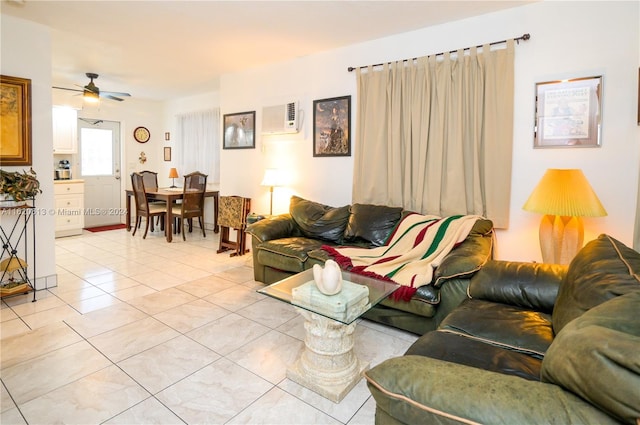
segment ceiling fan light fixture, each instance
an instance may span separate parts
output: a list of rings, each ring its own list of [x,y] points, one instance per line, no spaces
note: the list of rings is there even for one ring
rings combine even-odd
[[[93,103],[98,103],[99,101],[99,96],[97,93],[87,90],[86,89],[83,93],[83,98],[86,102]]]

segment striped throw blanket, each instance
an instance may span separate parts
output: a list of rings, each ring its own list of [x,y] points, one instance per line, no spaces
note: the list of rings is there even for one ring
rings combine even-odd
[[[419,287],[431,283],[434,269],[447,254],[467,237],[475,222],[482,217],[475,215],[459,215],[441,218],[436,216],[415,214],[406,216],[396,227],[384,246],[373,248],[337,247],[322,246],[342,268],[355,273],[372,276],[380,279],[392,281],[402,286],[392,294],[392,299],[409,301]]]

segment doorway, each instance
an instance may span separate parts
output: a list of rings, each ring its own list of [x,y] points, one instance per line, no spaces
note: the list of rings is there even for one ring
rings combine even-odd
[[[78,119],[78,138],[79,168],[80,178],[84,180],[85,190],[84,200],[85,210],[85,228],[122,223],[121,196],[120,133],[120,123],[113,121]]]

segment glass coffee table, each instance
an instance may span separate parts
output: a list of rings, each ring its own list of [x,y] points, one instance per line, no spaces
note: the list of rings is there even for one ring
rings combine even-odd
[[[258,290],[261,293],[293,305],[298,313],[304,317],[306,334],[304,351],[301,356],[287,371],[287,378],[337,403],[358,383],[364,371],[368,369],[369,364],[358,359],[353,351],[356,320],[375,305],[399,288],[397,284],[373,278],[342,271],[343,289],[337,294],[328,296],[319,292],[314,282],[312,269],[307,270]]]

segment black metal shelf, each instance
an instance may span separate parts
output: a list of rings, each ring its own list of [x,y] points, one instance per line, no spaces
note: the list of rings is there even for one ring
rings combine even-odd
[[[20,259],[18,255],[22,244],[25,265],[12,272],[18,274],[19,281],[25,283],[26,287],[15,291],[11,291],[5,294],[0,293],[0,298],[5,298],[33,292],[33,302],[36,302],[36,260],[35,201],[32,197],[25,205],[13,206],[0,206],[0,213],[2,220],[0,227],[0,241],[2,248],[2,252],[0,256],[0,261],[15,259]],[[5,269],[0,271],[0,285],[5,285],[11,281],[6,280],[10,272]],[[31,228],[31,234],[28,233]]]

